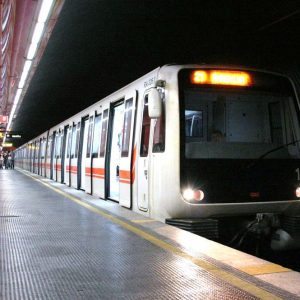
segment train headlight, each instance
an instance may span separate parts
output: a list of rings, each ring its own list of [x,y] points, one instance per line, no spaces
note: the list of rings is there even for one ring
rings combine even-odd
[[[297,187],[295,191],[296,197],[300,198],[300,187]]]
[[[190,188],[188,188],[184,190],[182,194],[184,199],[188,201],[202,201],[204,198],[204,192],[201,190],[194,190]]]

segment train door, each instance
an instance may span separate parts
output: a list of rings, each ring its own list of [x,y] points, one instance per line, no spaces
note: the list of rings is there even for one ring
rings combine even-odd
[[[88,131],[88,127],[89,119],[87,118],[83,118],[81,124],[81,129],[78,158],[78,188],[84,190],[85,190],[85,178],[86,178],[85,174],[86,168],[85,170],[86,163],[87,143]]]
[[[45,176],[45,156],[46,144],[46,140],[44,137],[41,141],[41,153],[40,170],[40,174],[41,176]]]
[[[37,174],[38,172],[38,154],[39,144],[36,140],[34,143],[34,159],[33,168],[33,172]]]
[[[72,138],[71,160],[70,173],[71,171],[71,186],[77,189],[79,187],[78,184],[78,158],[79,148],[80,134],[81,122],[78,122],[76,126],[73,127]]]
[[[35,173],[35,157],[36,149],[35,151],[36,147],[36,142],[33,142],[32,147],[33,147],[32,150],[32,157],[31,161],[32,167],[32,172]]]
[[[46,169],[47,153],[47,140],[49,139],[45,138],[44,139],[44,152],[43,156],[44,154],[43,163],[43,175],[44,177],[48,176],[46,174]]]
[[[64,156],[64,179],[63,183],[67,184],[65,185],[70,185],[70,164],[71,150],[72,132],[72,128],[71,126],[67,128],[69,129],[65,129],[65,132],[67,132],[66,142]]]
[[[33,143],[31,143],[30,146],[30,152],[29,159],[28,164],[29,162],[29,168],[30,172],[32,172],[33,174],[34,170],[33,166],[34,160],[34,148],[35,144]]]
[[[54,143],[53,164],[53,180],[57,181],[58,164],[59,154],[58,156],[59,138],[59,132],[57,131],[54,136]]]
[[[39,161],[39,175],[42,176],[43,176],[43,172],[44,158],[44,140],[42,137],[40,140],[40,146]]]
[[[29,150],[28,148],[29,155],[27,155],[25,162],[26,160],[26,169],[30,171],[32,173],[33,173],[32,164],[32,144],[29,144]]]
[[[64,176],[65,178],[65,173],[66,167],[65,169],[66,160],[65,162],[66,151],[67,137],[68,133],[68,129],[69,125],[65,126],[63,131],[62,134],[62,138],[61,155],[61,183],[64,183],[65,181]]]
[[[134,130],[135,113],[136,99],[137,93],[125,100],[125,107],[122,130],[122,144],[121,149],[120,168],[119,172],[120,184],[120,199],[119,201],[120,205],[130,208],[131,206],[131,196],[133,180],[132,173],[132,165],[136,162],[132,161],[133,142]],[[135,155],[133,155],[133,159],[135,159]]]
[[[123,100],[112,105],[111,109],[110,122],[110,131],[109,140],[107,152],[106,165],[105,169],[106,173],[106,181],[107,194],[108,198],[119,202],[120,196],[120,180],[119,173],[120,169],[121,153],[122,133],[123,129],[124,107],[124,102]]]
[[[55,181],[54,176],[54,172],[55,156],[55,149],[56,137],[56,133],[55,130],[52,134],[51,150],[50,153],[50,179],[54,179]]]
[[[30,163],[30,172],[34,173],[34,150],[35,144],[34,141],[31,145],[30,158],[29,165]]]
[[[51,178],[51,157],[52,141],[52,135],[48,134],[47,146],[46,155],[46,176],[47,178]]]
[[[91,194],[92,192],[92,182],[93,170],[92,165],[93,157],[91,152],[93,132],[94,126],[94,116],[90,116],[89,120],[88,121],[88,128],[85,130],[87,131],[86,148],[85,168],[85,192]]]
[[[149,189],[149,181],[148,183],[149,171],[148,167],[149,165],[149,153],[151,120],[148,113],[148,94],[146,94],[144,98],[143,109],[143,113],[141,133],[139,154],[137,160],[137,174],[138,180],[137,185],[138,195],[137,200],[139,209],[144,211],[148,211]]]
[[[107,142],[108,125],[109,115],[109,110],[108,108],[104,106],[103,109],[102,119],[100,144],[99,159],[94,161],[94,171],[93,169],[95,179],[93,183],[93,194],[98,196],[101,198],[105,199],[107,195],[106,192],[106,182],[108,178],[109,177],[105,177],[105,173],[108,174],[108,172],[105,172],[105,168],[106,162],[105,158]]]
[[[100,145],[101,127],[101,122],[102,114],[98,114],[96,113],[94,121],[94,127],[92,141],[92,147],[91,152],[92,150],[91,159],[91,189],[90,193],[97,196],[100,196],[100,191],[101,185],[104,181],[104,169],[100,167],[100,160],[101,160],[99,156]]]
[[[62,162],[61,151],[62,145],[63,131],[59,131],[57,136],[56,153],[57,160],[56,161],[56,180],[57,182],[61,182],[62,166]]]
[[[41,175],[41,153],[42,143],[42,139],[39,139],[38,144],[38,150],[37,148],[38,153],[37,168],[37,174],[40,175]]]

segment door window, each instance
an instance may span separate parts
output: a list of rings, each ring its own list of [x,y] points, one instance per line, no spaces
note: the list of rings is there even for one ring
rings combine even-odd
[[[78,156],[79,151],[80,135],[80,130],[81,122],[78,122],[76,130],[76,138],[75,153],[75,158],[79,157]]]
[[[101,135],[100,153],[100,157],[104,157],[105,153],[105,149],[107,136],[107,132],[108,118],[108,109],[106,109],[103,114],[102,128]]]
[[[100,132],[101,118],[101,114],[95,117],[94,132],[93,137],[92,154],[94,158],[98,157],[99,150],[100,146]]]
[[[91,154],[91,148],[92,140],[93,124],[93,117],[92,115],[89,119],[88,135],[87,140],[87,148],[86,157],[89,158]]]
[[[127,100],[125,104],[125,111],[123,127],[123,133],[122,146],[122,150],[121,157],[127,157],[129,152],[129,147],[131,130],[132,114],[132,108],[133,100],[132,98],[128,100]]]
[[[165,148],[165,113],[164,102],[162,106],[162,111],[161,116],[157,119],[154,127],[153,146],[152,151],[153,153],[164,152]]]
[[[142,124],[141,142],[140,149],[140,155],[141,157],[145,157],[148,156],[149,145],[150,129],[150,123],[151,119],[149,118],[148,111],[148,95],[146,95],[144,101],[143,117]]]

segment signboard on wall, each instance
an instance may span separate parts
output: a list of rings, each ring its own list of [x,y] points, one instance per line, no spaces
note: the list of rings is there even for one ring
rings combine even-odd
[[[6,138],[21,138],[22,137],[21,134],[19,134],[7,133],[6,136]]]
[[[2,115],[0,115],[0,123],[7,124],[8,122],[8,116]]]
[[[3,143],[2,146],[5,147],[12,147],[13,145],[13,143]]]

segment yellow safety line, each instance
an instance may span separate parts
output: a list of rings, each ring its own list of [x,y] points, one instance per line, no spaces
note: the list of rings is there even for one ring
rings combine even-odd
[[[265,264],[264,264],[240,267],[238,269],[242,271],[251,275],[256,275],[269,274],[278,273],[289,272],[292,270],[279,265],[271,263],[267,263]]]
[[[241,279],[235,275],[218,267],[211,263],[202,259],[196,258],[190,255],[170,244],[158,238],[151,235],[136,227],[125,222],[120,219],[105,212],[99,208],[95,208],[95,207],[83,201],[78,198],[68,194],[32,176],[21,171],[24,175],[28,176],[51,189],[56,192],[97,214],[115,223],[132,232],[155,245],[163,249],[188,260],[212,274],[226,282],[255,296],[261,299],[279,300],[283,298],[281,298],[245,280]]]
[[[130,220],[131,222],[139,224],[147,223],[156,222],[156,220],[150,219],[139,219],[135,220]]]

